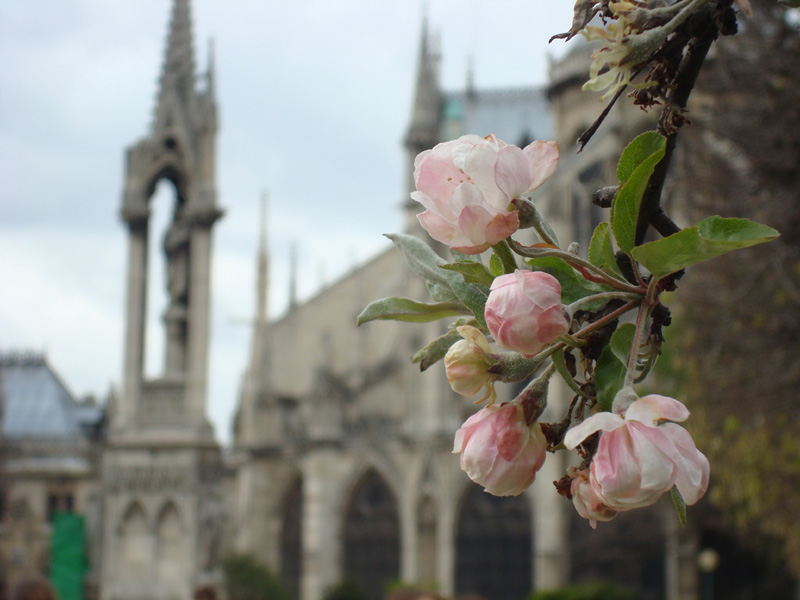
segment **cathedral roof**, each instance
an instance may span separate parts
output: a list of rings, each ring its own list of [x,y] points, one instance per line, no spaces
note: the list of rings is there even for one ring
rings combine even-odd
[[[0,396],[2,400],[2,431],[4,439],[11,441],[18,440],[78,440],[84,437],[82,426],[98,421],[103,416],[101,407],[83,405],[78,403],[42,355],[29,353],[8,353],[0,356]]]
[[[444,98],[443,115],[444,138],[449,139],[468,133],[484,136],[493,133],[500,139],[510,144],[520,145],[536,140],[552,139],[553,133],[552,114],[544,89],[539,87],[506,89],[469,89],[465,91],[446,93]]]

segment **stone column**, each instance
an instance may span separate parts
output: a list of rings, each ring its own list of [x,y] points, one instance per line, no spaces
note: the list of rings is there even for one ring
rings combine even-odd
[[[129,226],[127,295],[126,300],[126,330],[123,375],[123,396],[117,408],[117,413],[113,427],[119,429],[130,427],[138,412],[143,374],[147,288],[148,220],[148,210],[142,213],[123,215]]]
[[[453,474],[462,475],[461,470],[456,470],[448,474],[444,488],[445,492],[437,503],[438,525],[436,533],[437,537],[438,559],[437,563],[440,592],[447,597],[452,597],[455,592],[456,545],[457,541],[456,531],[457,509],[457,494],[458,486],[454,480]],[[441,498],[447,499],[441,502]]]
[[[564,451],[547,455],[546,460],[528,494],[532,501],[533,541],[533,559],[534,587],[537,591],[558,588],[568,583],[569,565],[569,520],[566,511],[573,509],[556,491],[551,482],[558,480],[564,475],[566,466]],[[562,418],[566,410],[571,392],[560,379],[552,378],[548,392],[548,406],[541,418],[542,421],[552,421]]]
[[[188,331],[186,408],[190,419],[199,426],[205,423],[205,412],[208,354],[208,344],[210,324],[210,282],[211,234],[210,224],[205,220],[194,225],[191,232]]]
[[[325,589],[341,579],[341,516],[337,510],[336,498],[340,496],[342,475],[340,461],[335,450],[325,449],[317,451],[312,451],[306,459],[304,467],[302,534],[302,544],[303,552],[300,599],[305,600],[318,600],[323,597]]]

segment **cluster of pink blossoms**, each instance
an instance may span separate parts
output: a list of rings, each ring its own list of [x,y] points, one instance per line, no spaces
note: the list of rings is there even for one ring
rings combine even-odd
[[[573,317],[562,303],[560,282],[548,273],[520,269],[494,278],[485,306],[484,317],[492,341],[512,354],[494,354],[483,331],[471,325],[457,327],[463,339],[451,346],[445,357],[446,374],[454,391],[467,397],[484,392],[480,401],[489,400],[488,406],[472,415],[455,434],[454,452],[460,454],[461,468],[488,492],[497,495],[518,495],[530,486],[545,460],[548,442],[538,421],[543,406],[531,409],[530,394],[523,393],[512,402],[494,405],[498,364],[507,356],[533,357],[570,332]],[[685,429],[676,424],[689,416],[685,407],[675,399],[651,395],[637,400],[615,412],[597,412],[568,431],[563,443],[573,450],[595,432],[601,432],[599,444],[588,469],[571,468],[571,496],[577,511],[593,525],[612,518],[619,512],[652,504],[675,485],[689,505],[702,497],[708,484],[709,465]],[[464,254],[478,254],[510,237],[521,225],[514,201],[542,185],[556,171],[559,150],[554,142],[535,142],[523,149],[506,144],[492,136],[468,136],[438,145],[416,157],[414,177],[418,190],[411,195],[427,209],[417,216],[424,229],[435,239]]]

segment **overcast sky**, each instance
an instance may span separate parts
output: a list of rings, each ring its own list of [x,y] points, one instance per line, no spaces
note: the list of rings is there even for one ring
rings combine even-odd
[[[385,246],[382,233],[400,230],[404,180],[401,142],[410,113],[423,3],[406,0],[235,0],[196,0],[192,3],[197,71],[206,70],[209,38],[214,37],[220,126],[217,149],[218,198],[227,215],[214,228],[209,410],[219,438],[227,442],[250,337],[248,321],[253,314],[260,192],[269,189],[269,233],[271,260],[270,315],[279,317],[287,305],[290,245],[298,244],[299,298],[304,300]],[[153,112],[171,8],[171,0],[6,0],[0,4],[0,326],[0,350],[42,350],[73,394],[105,396],[110,386],[121,384],[126,252],[126,231],[120,220],[124,149],[148,133]],[[463,89],[469,59],[473,59],[476,87],[516,87],[545,83],[549,56],[564,53],[560,42],[547,46],[549,35],[569,29],[572,2],[428,0],[429,26],[441,35],[442,83],[449,90]],[[167,296],[157,271],[148,329],[148,373],[157,375],[162,333],[158,319]],[[163,190],[155,198],[156,219],[168,211],[169,198]]]

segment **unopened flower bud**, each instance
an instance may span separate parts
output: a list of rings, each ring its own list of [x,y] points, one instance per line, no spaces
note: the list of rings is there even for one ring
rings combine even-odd
[[[535,355],[547,345],[569,331],[570,321],[561,303],[561,286],[556,278],[544,272],[519,270],[515,272],[497,277],[493,282],[485,307],[485,318],[489,329],[498,345],[506,349],[517,351],[527,356]]]
[[[484,335],[475,327],[465,325],[457,328],[463,339],[453,344],[446,354],[444,360],[447,378],[453,390],[457,393],[464,396],[472,396],[484,390],[484,394],[478,403],[488,399],[490,405],[494,402],[496,395],[494,384],[499,377],[488,370],[497,363],[497,359],[491,354],[489,345]]]
[[[536,474],[544,462],[546,454],[546,440],[537,421],[529,425],[526,421],[523,408],[519,403],[514,402],[486,407],[470,417],[456,433],[453,453],[460,453],[460,466],[473,481],[484,486],[485,491],[497,496],[519,495],[533,483]]]
[[[585,469],[581,471],[571,468],[568,472],[573,478],[570,490],[574,507],[582,518],[589,520],[590,525],[594,530],[597,525],[597,521],[609,521],[616,516],[617,511],[605,505],[592,488],[589,475],[589,470]]]

